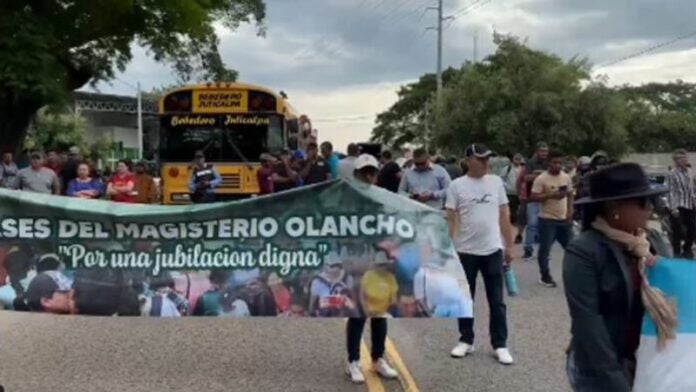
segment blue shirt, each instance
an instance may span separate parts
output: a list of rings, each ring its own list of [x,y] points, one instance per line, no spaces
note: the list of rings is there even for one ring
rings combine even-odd
[[[331,156],[327,159],[326,160],[328,164],[331,174],[331,179],[334,180],[339,178],[339,159],[337,155],[335,154],[331,154]]]
[[[74,197],[77,192],[85,191],[90,190],[94,190],[99,193],[94,197],[96,198],[100,197],[103,193],[104,187],[102,183],[93,179],[88,182],[82,182],[77,179],[72,179],[69,184],[65,195]]]
[[[425,203],[429,206],[436,209],[442,209],[446,198],[448,188],[451,181],[450,177],[446,170],[441,165],[431,164],[428,170],[422,171],[417,171],[414,169],[407,170],[403,173],[399,187],[399,193],[408,196],[412,194],[422,194],[427,192],[432,193],[433,198]]]

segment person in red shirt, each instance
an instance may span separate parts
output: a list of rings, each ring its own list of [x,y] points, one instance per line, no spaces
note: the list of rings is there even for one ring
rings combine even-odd
[[[116,169],[116,173],[109,180],[106,194],[110,196],[112,201],[124,203],[135,203],[137,194],[134,190],[135,186],[135,176],[131,173],[125,160],[119,160]]]
[[[56,150],[50,149],[46,151],[46,161],[44,166],[49,169],[53,170],[56,175],[60,175],[61,167],[60,157]]]
[[[275,160],[273,156],[269,154],[265,153],[260,155],[260,161],[262,165],[261,169],[257,173],[257,178],[260,190],[259,194],[261,195],[272,194],[274,191],[274,184],[273,179]]]

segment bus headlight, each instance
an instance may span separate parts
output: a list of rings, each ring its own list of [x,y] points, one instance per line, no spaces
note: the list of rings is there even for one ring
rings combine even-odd
[[[171,201],[174,202],[190,202],[191,198],[190,199],[190,194],[184,193],[176,193],[171,195]]]

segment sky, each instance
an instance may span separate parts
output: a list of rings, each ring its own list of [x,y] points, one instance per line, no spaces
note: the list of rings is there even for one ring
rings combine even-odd
[[[428,27],[436,26],[437,13],[426,8],[437,5],[437,0],[267,0],[266,36],[259,36],[255,25],[245,25],[234,31],[217,28],[221,41],[219,49],[226,64],[240,72],[239,81],[257,84],[287,93],[294,107],[310,116],[321,140],[331,140],[339,151],[349,143],[368,140],[377,114],[389,108],[397,99],[396,92],[401,85],[411,82],[427,72],[434,72],[436,65],[436,33]],[[476,56],[479,61],[495,50],[492,40],[494,31],[524,38],[530,47],[554,53],[565,59],[575,56],[586,57],[595,65],[594,74],[606,76],[609,84],[640,84],[654,81],[663,82],[679,79],[696,83],[696,3],[690,0],[444,0],[444,16],[455,16],[444,21],[443,46],[443,65],[456,67]],[[133,61],[115,81],[98,85],[99,92],[134,95],[131,85],[140,82],[144,90],[171,84],[176,78],[169,68],[152,60],[145,48],[135,47]],[[677,40],[669,45],[654,49],[659,44]]]

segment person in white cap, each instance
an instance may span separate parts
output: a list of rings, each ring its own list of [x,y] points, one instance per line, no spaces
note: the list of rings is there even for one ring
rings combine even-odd
[[[356,158],[354,162],[354,178],[362,182],[370,185],[374,185],[376,184],[379,172],[379,163],[375,157],[369,154],[362,154]]]
[[[346,371],[353,383],[365,383],[365,378],[360,365],[360,344],[364,327],[366,322],[366,318],[349,318],[347,323],[346,338],[348,357],[348,363]],[[387,319],[383,317],[371,317],[372,349],[371,355],[374,365],[374,369],[380,376],[390,379],[398,378],[398,374],[388,363],[383,357],[385,344],[387,333]],[[355,169],[354,173],[356,179],[370,186],[375,185],[379,169],[379,165],[377,159],[371,155],[367,154],[361,154],[355,161]],[[382,251],[381,258],[377,257],[376,263],[383,264],[387,257]],[[366,307],[366,303],[362,303],[362,308]]]

